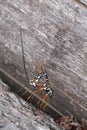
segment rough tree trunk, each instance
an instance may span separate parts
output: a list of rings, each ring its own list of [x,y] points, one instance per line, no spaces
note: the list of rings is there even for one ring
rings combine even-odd
[[[8,72],[18,80],[22,82],[26,83],[26,79],[23,66],[22,57],[21,45],[20,38],[20,25],[22,30],[24,45],[26,64],[27,71],[29,75],[29,79],[36,72],[35,65],[38,61],[45,66],[46,70],[47,70],[51,86],[54,90],[54,94],[53,98],[50,102],[50,104],[64,114],[70,113],[77,117],[77,118],[81,120],[83,118],[87,119],[87,1],[71,0],[15,0],[0,0],[0,67],[4,69],[4,70]]]

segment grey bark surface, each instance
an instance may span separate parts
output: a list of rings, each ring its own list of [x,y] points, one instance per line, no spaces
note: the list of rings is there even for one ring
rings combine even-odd
[[[35,65],[38,61],[45,66],[46,70],[47,70],[51,86],[54,91],[54,97],[49,103],[64,114],[71,113],[78,118],[82,119],[83,118],[87,119],[87,7],[87,3],[85,0],[81,1],[77,0],[59,0],[61,1],[55,0],[35,0],[37,1],[29,0],[0,0],[0,67],[7,71],[17,79],[22,82],[26,83],[26,79],[23,66],[21,46],[20,39],[20,26],[21,26],[23,34],[24,47],[25,53],[26,65],[27,71],[29,75],[29,78],[36,73]]]
[[[5,84],[0,80],[0,130],[62,130],[62,128],[61,128],[54,122],[53,118],[50,117],[44,113],[40,111],[36,110],[36,108],[34,108],[31,104],[27,104],[24,100],[20,98],[12,92],[10,92],[7,85]]]

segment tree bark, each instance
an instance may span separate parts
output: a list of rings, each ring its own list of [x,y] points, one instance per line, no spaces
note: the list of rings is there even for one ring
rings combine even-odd
[[[36,74],[36,70],[35,66],[39,61],[46,68],[49,78],[50,84],[54,91],[54,95],[50,103],[54,108],[58,109],[61,113],[66,114],[72,114],[81,121],[82,118],[87,119],[87,10],[86,5],[87,7],[87,1],[67,0],[59,0],[61,1],[53,0],[49,0],[45,1],[39,0],[34,1],[32,0],[11,0],[4,1],[6,0],[0,0],[0,67],[2,68],[7,72],[8,72],[18,80],[26,84],[26,77],[24,72],[22,54],[21,42],[20,29],[21,26],[22,30],[22,36],[24,44],[24,49],[26,64],[27,71],[29,79]]]

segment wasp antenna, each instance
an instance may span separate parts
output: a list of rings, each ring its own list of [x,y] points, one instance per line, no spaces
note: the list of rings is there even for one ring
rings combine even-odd
[[[20,32],[21,42],[22,52],[23,64],[26,77],[28,82],[29,82],[29,79],[27,71],[25,62],[24,49],[24,44],[22,36],[22,28],[20,26]]]
[[[43,71],[42,65],[38,60],[36,64],[36,69],[38,73],[42,73]]]
[[[40,73],[39,70],[40,72],[39,62],[38,62],[35,64],[36,70],[39,74]]]
[[[41,71],[44,72],[45,72],[45,69],[42,65],[41,67]]]

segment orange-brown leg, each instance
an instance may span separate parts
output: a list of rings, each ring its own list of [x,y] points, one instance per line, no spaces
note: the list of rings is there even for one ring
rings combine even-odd
[[[39,91],[39,95],[42,99],[42,95],[44,94],[42,94],[44,90],[45,89],[41,89],[40,93]],[[39,100],[37,103],[38,107],[39,106],[41,101]]]
[[[27,99],[26,102],[28,102],[32,96],[31,94]]]
[[[41,88],[39,92],[39,95],[42,99],[42,94],[44,90],[43,88],[43,84],[41,83],[37,83],[36,86],[40,88]],[[37,104],[38,107],[41,101],[39,100]]]
[[[34,94],[38,93],[42,91],[42,87],[40,90],[36,90],[35,89]],[[28,102],[32,96],[31,94],[27,99],[26,102]]]
[[[27,91],[26,89],[24,93],[20,95],[19,99],[19,101],[21,97],[22,98],[27,92]]]
[[[43,110],[44,110],[47,105],[48,104],[46,104],[43,102],[42,104],[41,102],[40,109]],[[43,99],[44,100],[42,101],[48,102],[48,94],[46,94]]]
[[[45,108],[46,108],[47,104],[44,104],[43,108],[42,109],[43,112]],[[48,104],[48,98],[47,96],[47,101],[46,101]]]

